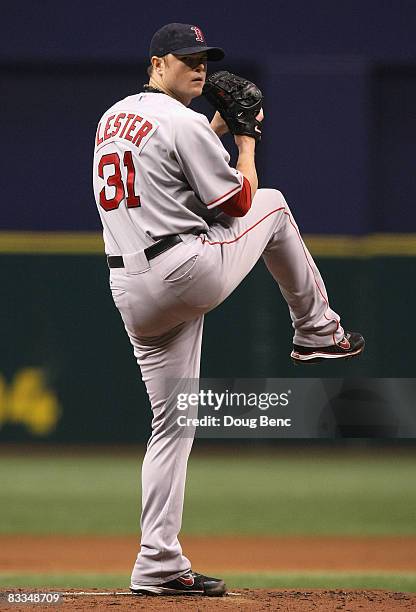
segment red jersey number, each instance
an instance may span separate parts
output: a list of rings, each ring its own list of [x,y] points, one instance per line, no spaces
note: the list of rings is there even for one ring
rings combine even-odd
[[[133,208],[141,206],[140,197],[135,195],[134,189],[135,179],[135,168],[131,151],[125,151],[123,158],[123,163],[127,171],[127,175],[126,186],[124,183],[121,171],[121,163],[118,153],[107,154],[102,156],[98,165],[98,173],[100,178],[104,179],[104,168],[109,165],[114,166],[114,173],[109,175],[107,179],[106,185],[111,188],[115,188],[115,193],[113,198],[107,200],[106,193],[106,186],[103,187],[99,195],[99,201],[101,206],[104,210],[109,211],[117,209],[124,198],[126,198],[126,203],[128,208]]]

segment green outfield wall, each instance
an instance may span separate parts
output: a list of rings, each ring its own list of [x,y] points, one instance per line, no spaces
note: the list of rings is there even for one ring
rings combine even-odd
[[[108,270],[103,256],[97,252],[99,239],[96,235],[85,236],[79,243],[79,236],[66,236],[68,243],[57,240],[54,248],[40,237],[26,236],[19,247],[19,237],[10,236],[7,246],[4,235],[0,247],[0,262],[2,273],[0,379],[0,441],[133,442],[147,440],[150,424],[150,407],[128,339],[108,288]],[[413,286],[416,259],[408,255],[414,246],[414,238],[408,237],[407,247],[401,240],[374,238],[359,242],[350,238],[321,240],[312,236],[311,243],[330,296],[332,307],[340,313],[345,327],[362,332],[367,340],[366,353],[357,361],[326,364],[312,370],[293,366],[289,358],[292,330],[287,306],[261,260],[228,301],[206,316],[201,375],[205,377],[393,377],[415,377],[415,359],[412,348],[415,344],[414,315],[416,308],[416,293]],[[33,238],[38,241],[35,253],[27,246]]]

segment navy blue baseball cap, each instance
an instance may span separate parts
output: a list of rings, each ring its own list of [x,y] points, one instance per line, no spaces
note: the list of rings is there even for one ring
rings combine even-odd
[[[169,53],[177,55],[185,55],[202,52],[206,52],[208,61],[215,61],[223,59],[225,54],[222,48],[207,46],[204,35],[199,27],[191,24],[174,23],[170,23],[159,29],[153,36],[150,44],[149,57],[155,56],[162,57]]]

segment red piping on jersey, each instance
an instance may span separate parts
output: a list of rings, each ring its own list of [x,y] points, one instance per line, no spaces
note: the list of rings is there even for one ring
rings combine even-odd
[[[270,212],[262,218],[252,226],[246,229],[242,234],[238,236],[234,239],[229,241],[220,241],[212,242],[208,240],[204,237],[199,236],[203,243],[207,243],[210,245],[214,245],[231,244],[236,242],[251,230],[272,214],[284,210],[284,214],[289,217],[289,221],[293,228],[294,228],[299,239],[307,262],[312,272],[316,286],[317,286],[318,290],[327,306],[329,309],[329,304],[318,283],[316,279],[314,271],[308,259],[302,239],[298,230],[294,224],[288,212],[287,213],[285,207],[281,207]],[[339,322],[335,319],[329,319],[324,312],[324,316],[326,320],[335,322],[337,326],[335,330],[332,335],[334,344],[336,345],[335,334],[339,327]]]
[[[217,202],[226,196],[237,190],[241,190],[242,188],[242,184],[232,189],[221,196],[210,202],[206,204],[206,206],[210,206],[215,203]]]

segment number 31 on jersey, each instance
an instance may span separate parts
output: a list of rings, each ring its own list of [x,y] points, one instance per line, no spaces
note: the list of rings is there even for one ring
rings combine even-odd
[[[106,185],[101,190],[99,196],[99,201],[100,205],[104,210],[109,211],[117,209],[124,198],[128,208],[135,208],[141,206],[140,197],[135,194],[135,168],[131,151],[125,151],[122,161],[118,153],[112,153],[103,155],[100,160],[98,166],[98,173],[100,178],[104,180],[104,169],[108,166],[112,166],[115,171],[111,174],[107,175]],[[106,187],[116,189],[113,198],[106,198]],[[127,173],[125,181],[122,175],[121,164],[123,164]]]

